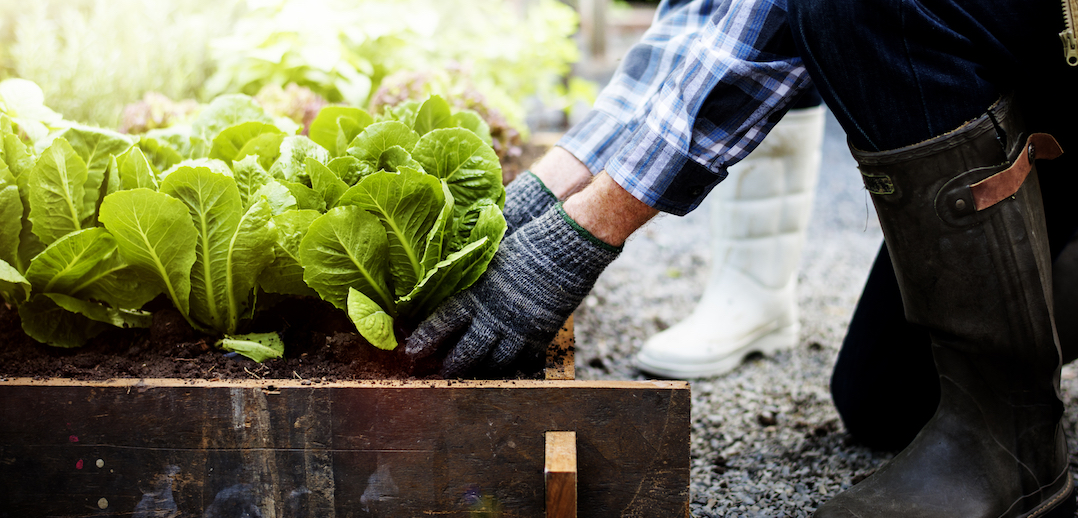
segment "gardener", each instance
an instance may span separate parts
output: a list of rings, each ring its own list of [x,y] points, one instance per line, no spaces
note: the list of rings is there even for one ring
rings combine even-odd
[[[894,6],[860,0],[791,0],[789,25],[783,0],[762,0],[718,5],[703,28],[668,56],[653,48],[653,58],[682,60],[634,118],[630,118],[602,173],[566,201],[548,208],[522,186],[513,190],[507,209],[519,227],[506,239],[485,276],[474,287],[444,304],[407,342],[410,354],[430,354],[445,338],[464,332],[443,364],[447,375],[504,365],[524,349],[547,344],[630,234],[659,211],[686,214],[724,177],[725,168],[748,153],[809,83],[806,65],[847,133],[881,221],[908,318],[928,330],[942,389],[938,409],[911,445],[875,474],[819,509],[817,516],[1073,516],[1074,500],[1058,390],[1060,352],[1054,337],[1050,264],[1035,159],[1058,155],[1056,140],[1033,131],[1051,131],[1065,146],[1072,141],[1073,102],[1055,92],[1073,93],[1075,74],[1063,64],[1055,34],[1062,28],[1054,1],[995,2],[941,1],[929,8],[907,2]],[[570,194],[588,178],[564,155],[564,168],[538,176],[555,195]],[[797,57],[788,35],[791,27],[805,62]]]

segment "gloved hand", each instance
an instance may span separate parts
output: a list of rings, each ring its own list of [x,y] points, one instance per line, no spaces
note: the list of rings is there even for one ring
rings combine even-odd
[[[483,276],[471,287],[445,301],[406,341],[406,353],[415,357],[423,357],[435,352],[447,338],[464,330],[462,338],[450,351],[442,366],[442,375],[447,378],[459,376],[480,367],[496,370],[506,366],[523,351],[546,347],[593,286],[600,273],[617,257],[621,249],[602,242],[571,220],[560,204],[555,205],[505,238]]]
[[[557,202],[557,198],[532,171],[525,171],[506,186],[506,198],[503,212],[507,225],[506,236],[510,235],[522,226],[546,211]]]

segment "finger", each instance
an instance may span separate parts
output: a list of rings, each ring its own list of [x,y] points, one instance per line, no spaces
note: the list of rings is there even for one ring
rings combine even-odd
[[[495,332],[490,327],[472,322],[473,325],[453,348],[444,361],[441,374],[445,378],[459,377],[471,371],[482,363],[492,348],[500,342],[501,336]]]
[[[525,349],[527,344],[520,336],[508,336],[500,341],[491,353],[486,365],[489,369],[495,371],[503,369],[515,360]]]
[[[471,318],[469,312],[459,297],[452,297],[444,302],[432,315],[422,322],[412,334],[405,341],[405,354],[415,357],[420,358],[433,354],[447,338],[462,329],[470,322]]]

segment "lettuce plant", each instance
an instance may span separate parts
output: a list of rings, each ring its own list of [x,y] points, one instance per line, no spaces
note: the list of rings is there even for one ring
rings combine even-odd
[[[403,120],[389,119],[374,122],[364,111],[326,110],[312,124],[311,136],[322,141],[350,165],[349,174],[358,180],[342,192],[349,182],[323,182],[327,169],[308,162],[312,184],[322,192],[333,192],[327,213],[314,220],[298,247],[306,283],[324,299],[347,312],[363,336],[374,345],[387,349],[395,348],[394,325],[401,318],[405,328],[429,314],[440,301],[472,284],[490,261],[504,233],[506,224],[500,210],[505,198],[498,159],[489,143],[465,126],[482,131],[481,121],[470,112],[452,112],[448,104],[438,96],[398,111]],[[336,125],[336,136],[326,128]]]
[[[454,111],[439,97],[408,104],[376,119],[357,107],[326,106],[310,125],[310,137],[296,134],[297,125],[277,123],[246,95],[231,95],[216,98],[188,125],[152,131],[139,138],[74,124],[39,140],[40,154],[22,141],[10,119],[0,115],[0,296],[18,308],[25,332],[33,338],[55,346],[76,347],[109,326],[148,327],[151,316],[141,309],[150,300],[163,295],[195,329],[226,336],[217,345],[262,360],[284,347],[270,334],[239,336],[256,312],[259,292],[320,297],[348,313],[360,333],[377,348],[394,349],[397,334],[428,314],[440,301],[474,282],[487,266],[505,230],[500,165],[481,120],[472,112]]]

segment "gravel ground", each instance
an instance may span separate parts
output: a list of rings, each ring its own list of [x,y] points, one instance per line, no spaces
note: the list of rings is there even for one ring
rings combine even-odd
[[[830,400],[828,385],[830,372],[847,325],[883,235],[845,144],[845,135],[829,113],[820,181],[799,273],[802,328],[800,345],[771,357],[751,359],[725,376],[692,381],[691,510],[697,517],[738,517],[809,516],[818,505],[871,473],[894,454],[852,445]],[[673,324],[690,313],[705,284],[710,260],[707,204],[685,217],[661,216],[632,237],[621,256],[610,266],[576,315],[578,377],[582,379],[646,379],[631,366],[631,358],[648,336]],[[1072,452],[1078,450],[1074,440],[1078,406],[1078,372],[1072,364],[1063,369],[1063,391]]]

